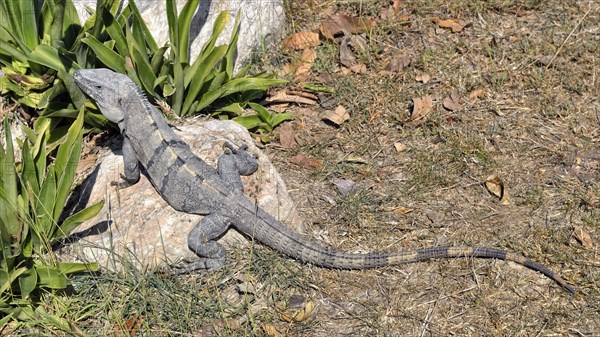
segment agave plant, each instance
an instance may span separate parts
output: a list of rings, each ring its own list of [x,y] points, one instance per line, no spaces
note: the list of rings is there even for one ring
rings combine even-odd
[[[129,2],[126,12],[131,14],[128,21],[122,13],[118,18],[104,8],[101,16],[111,40],[103,43],[91,34],[86,34],[82,42],[88,45],[105,65],[118,72],[125,73],[149,95],[160,101],[166,101],[179,117],[198,113],[216,102],[219,107],[226,107],[231,104],[245,106],[248,101],[259,96],[271,86],[286,83],[286,81],[277,79],[264,73],[252,76],[246,76],[249,66],[244,67],[237,73],[233,74],[235,50],[238,38],[239,14],[236,18],[229,44],[216,46],[216,42],[230,18],[229,12],[221,12],[216,19],[211,36],[194,62],[189,57],[190,43],[190,26],[192,18],[198,7],[199,0],[187,1],[178,16],[175,0],[166,0],[170,43],[159,48],[134,2]]]
[[[17,165],[13,152],[14,148],[7,117],[3,125],[6,138],[6,149],[0,146],[0,324],[10,319],[26,319],[34,314],[35,306],[44,292],[65,289],[69,284],[68,275],[77,272],[99,269],[97,263],[80,263],[58,262],[51,252],[52,245],[67,235],[79,224],[97,214],[103,206],[103,200],[68,217],[64,221],[59,222],[72,186],[82,147],[83,121],[83,111],[68,130],[64,141],[58,148],[54,162],[48,165],[46,156],[45,135],[38,135],[32,130],[28,130],[28,137],[22,144],[22,162]],[[31,147],[37,140],[41,142],[40,151],[33,157]]]

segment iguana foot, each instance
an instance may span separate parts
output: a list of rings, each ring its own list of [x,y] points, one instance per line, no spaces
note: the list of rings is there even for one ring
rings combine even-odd
[[[173,269],[171,273],[173,275],[179,275],[199,270],[208,270],[206,271],[215,270],[221,268],[225,266],[225,259],[200,258],[191,262],[180,265],[172,266]]]
[[[222,180],[229,185],[230,189],[241,195],[243,192],[243,185],[240,175],[251,175],[258,170],[257,156],[246,151],[249,147],[245,144],[243,144],[237,148],[232,144],[228,142],[223,143],[224,154],[218,159],[217,166],[217,170]]]

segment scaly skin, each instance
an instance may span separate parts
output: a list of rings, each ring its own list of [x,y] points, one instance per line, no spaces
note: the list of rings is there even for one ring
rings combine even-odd
[[[296,233],[245,198],[242,193],[243,188],[240,176],[252,174],[257,168],[256,159],[245,151],[245,147],[236,148],[229,144],[225,144],[225,153],[219,160],[216,170],[193,154],[188,145],[176,136],[158,110],[151,105],[137,87],[126,75],[115,73],[107,69],[77,70],[74,77],[78,86],[95,101],[104,116],[119,126],[124,137],[123,152],[125,164],[124,179],[134,184],[139,178],[141,164],[158,193],[176,210],[205,216],[188,235],[188,245],[201,259],[180,269],[184,272],[202,268],[209,269],[224,266],[225,250],[216,241],[231,225],[257,241],[293,258],[327,268],[348,269],[362,269],[425,261],[430,259],[467,257],[490,258],[512,261],[542,273],[573,294],[577,291],[559,276],[543,265],[516,254],[494,248],[478,247],[448,247],[442,246],[380,254],[352,254],[323,246]]]

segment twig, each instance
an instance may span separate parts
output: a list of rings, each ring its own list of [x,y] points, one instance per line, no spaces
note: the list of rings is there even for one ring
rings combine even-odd
[[[573,29],[572,30],[567,37],[566,37],[561,45],[555,53],[549,63],[547,64],[546,69],[548,69],[551,65],[566,43],[567,41],[572,35],[576,29],[580,26],[583,21],[587,16],[591,10],[591,5],[588,10]]]

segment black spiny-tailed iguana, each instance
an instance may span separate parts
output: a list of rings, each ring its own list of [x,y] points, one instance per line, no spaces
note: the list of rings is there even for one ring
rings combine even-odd
[[[125,75],[107,69],[77,70],[74,75],[75,83],[95,101],[101,112],[106,118],[117,124],[123,135],[124,178],[129,184],[139,181],[141,164],[158,193],[176,210],[206,216],[189,232],[188,247],[199,256],[199,260],[185,267],[186,271],[197,269],[209,269],[224,266],[226,252],[216,240],[232,226],[259,242],[293,258],[327,268],[350,269],[362,269],[423,261],[436,258],[454,258],[463,257],[492,258],[512,261],[544,274],[570,292],[575,294],[575,289],[556,274],[543,265],[516,254],[494,248],[480,247],[432,247],[381,254],[359,254],[347,253],[323,246],[296,233],[244,197],[240,174],[251,175],[257,168],[256,158],[249,154],[244,146],[238,148],[225,144],[225,152],[219,159],[215,169],[193,154],[188,145],[177,137],[159,111],[149,103],[136,85]]]

